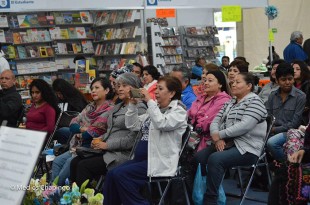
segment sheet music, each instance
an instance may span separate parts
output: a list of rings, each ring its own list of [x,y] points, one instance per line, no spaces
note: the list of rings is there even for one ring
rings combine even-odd
[[[3,126],[1,126],[0,131],[0,204],[13,205],[21,204],[26,190],[18,190],[22,187],[28,186],[33,170],[39,154],[41,151],[44,140],[45,140],[46,132],[41,132],[23,129],[12,128]]]

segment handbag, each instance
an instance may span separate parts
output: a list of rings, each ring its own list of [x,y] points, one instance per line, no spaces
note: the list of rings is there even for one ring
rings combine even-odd
[[[104,153],[104,151],[99,149],[94,149],[86,147],[77,147],[76,150],[77,157],[78,156],[83,159],[99,156],[102,156]]]
[[[206,194],[206,189],[207,181],[206,176],[202,176],[201,171],[201,167],[200,162],[197,168],[196,174],[194,182],[193,192],[192,193],[192,198],[195,205],[203,205],[203,199],[205,192]],[[222,184],[221,184],[219,188],[219,194],[217,204],[220,205],[225,205],[226,203],[226,197]],[[207,166],[206,169],[207,171]]]

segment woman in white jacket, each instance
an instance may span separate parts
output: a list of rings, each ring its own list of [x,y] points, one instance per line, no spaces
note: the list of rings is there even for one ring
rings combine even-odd
[[[136,107],[137,99],[132,99],[125,117],[125,123],[127,128],[135,131],[140,130],[137,138],[137,142],[134,151],[133,159],[123,164],[108,172],[105,181],[103,191],[105,205],[136,205],[149,204],[147,200],[142,197],[139,190],[144,186],[149,177],[174,176],[176,172],[182,140],[182,136],[186,129],[187,125],[187,116],[185,106],[180,102],[182,90],[181,82],[176,77],[166,76],[158,80],[157,88],[155,94],[157,102],[153,101],[145,88],[139,91],[143,96],[143,100],[147,102],[148,108],[146,114],[139,116]]]

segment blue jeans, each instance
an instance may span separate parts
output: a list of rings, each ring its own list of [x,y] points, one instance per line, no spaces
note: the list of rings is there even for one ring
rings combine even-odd
[[[68,151],[56,157],[53,162],[52,167],[52,177],[51,181],[53,181],[58,175],[59,177],[58,185],[60,186],[62,186],[65,184],[65,180],[70,177],[70,164],[72,160],[75,157]]]
[[[71,135],[70,128],[68,127],[61,127],[63,128],[58,128],[60,129],[56,130],[54,139],[55,138],[58,141],[58,143],[63,144],[67,144],[69,139]]]
[[[286,141],[286,133],[279,133],[269,138],[267,142],[267,149],[275,160],[280,161],[287,159],[284,153],[283,145]]]
[[[215,147],[213,144],[195,154],[194,160],[198,163],[201,163],[201,167],[206,167],[206,164],[208,164],[207,187],[204,197],[204,204],[212,204],[216,205],[217,203],[219,188],[226,170],[232,167],[237,166],[245,166],[254,164],[257,161],[258,157],[252,153],[246,152],[245,154],[241,155],[237,148],[233,147],[223,151],[216,151]]]

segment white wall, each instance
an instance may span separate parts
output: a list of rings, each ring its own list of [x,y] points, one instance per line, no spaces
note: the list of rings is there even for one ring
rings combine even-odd
[[[277,18],[271,21],[271,27],[276,28],[278,32],[275,35],[275,40],[273,44],[280,57],[283,57],[283,50],[289,44],[290,34],[294,31],[302,31],[304,36],[304,40],[310,38],[310,29],[309,25],[310,19],[310,14],[309,10],[310,6],[310,0],[270,0],[270,5],[274,5],[278,8],[279,14]],[[259,8],[255,9],[244,9],[243,14],[244,55],[250,63],[250,66],[253,67],[261,63],[262,59],[268,57],[268,21],[263,8]]]

